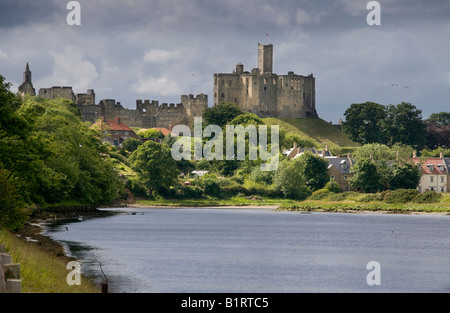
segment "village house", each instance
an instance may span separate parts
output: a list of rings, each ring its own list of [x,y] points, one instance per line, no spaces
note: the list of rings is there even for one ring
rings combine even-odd
[[[335,181],[340,187],[342,191],[347,192],[352,190],[350,183],[350,179],[354,176],[351,172],[351,168],[354,163],[350,156],[344,157],[336,156],[338,157],[328,156],[324,158],[326,158],[329,163],[328,168],[328,172],[330,179]]]
[[[129,127],[126,124],[122,123],[120,117],[118,117],[114,120],[107,120],[103,117],[98,121],[91,126],[91,128],[99,128],[103,135],[103,139],[113,145],[118,147],[128,138],[133,138],[140,139],[140,137]]]
[[[293,148],[286,150],[285,149],[282,153],[287,156],[288,159],[295,159],[301,156],[303,153],[308,152],[313,153],[311,154],[317,155],[323,157],[331,157],[332,155],[327,144],[324,149],[320,150],[315,149],[317,148],[304,148],[298,147],[296,143],[294,143]]]
[[[442,152],[440,157],[430,157],[423,159],[417,157],[415,152],[412,159],[417,166],[421,166],[421,170],[422,176],[418,188],[420,192],[430,191],[441,192],[446,192],[450,191],[450,187],[448,183],[450,174],[449,168],[450,164],[450,159],[445,159]]]

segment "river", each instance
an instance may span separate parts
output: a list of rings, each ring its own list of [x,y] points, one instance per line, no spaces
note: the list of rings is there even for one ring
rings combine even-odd
[[[187,209],[120,209],[122,213],[107,217],[77,220],[48,227],[47,235],[65,244],[68,252],[79,260],[83,274],[101,276],[99,261],[108,280],[111,292],[186,293],[289,293],[369,292],[373,293],[450,292],[450,216],[318,213],[278,212],[267,209]],[[379,277],[379,285],[369,285],[367,277],[374,273]],[[370,261],[378,262],[377,273],[366,267]]]

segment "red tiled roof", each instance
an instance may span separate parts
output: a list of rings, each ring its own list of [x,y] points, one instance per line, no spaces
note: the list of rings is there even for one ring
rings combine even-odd
[[[110,129],[108,130],[113,131],[125,131],[134,132],[132,129],[125,124],[120,121],[120,118],[116,118],[115,120],[109,120],[101,119],[101,120],[96,122],[94,125],[97,125],[101,123],[106,123],[109,127]]]
[[[443,159],[439,158],[427,158],[423,161],[422,166],[422,173],[425,174],[446,174],[447,172],[447,167]],[[415,164],[421,163],[421,162],[420,158],[413,158],[414,165]],[[438,165],[442,165],[444,170],[442,171],[439,170]],[[433,169],[431,172],[429,166],[429,165],[433,165]]]

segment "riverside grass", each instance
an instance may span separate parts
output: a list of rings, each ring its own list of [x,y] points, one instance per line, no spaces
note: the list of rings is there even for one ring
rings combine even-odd
[[[24,293],[98,293],[101,291],[90,278],[82,277],[80,286],[68,286],[66,278],[70,271],[66,269],[67,261],[65,258],[58,257],[40,249],[35,243],[29,242],[22,240],[12,233],[0,228],[0,242],[6,246],[6,250],[12,257],[14,263],[20,263],[20,273],[22,282],[20,290]]]
[[[450,214],[450,194],[443,194],[442,199],[436,203],[388,203],[381,201],[366,202],[360,201],[369,194],[365,194],[352,192],[347,194],[344,200],[340,201],[318,200],[308,200],[300,201],[285,199],[279,199],[243,197],[234,197],[226,199],[218,199],[212,198],[188,200],[169,200],[165,199],[157,200],[139,200],[136,204],[143,207],[147,206],[150,207],[199,207],[225,207],[230,206],[237,207],[241,206],[268,207],[278,207],[278,211],[305,211],[328,212],[381,212],[402,214],[423,213],[445,213]],[[344,192],[338,195],[345,195]]]
[[[438,213],[450,215],[450,194],[442,194],[442,198],[439,202],[433,203],[416,203],[412,202],[402,203],[388,203],[381,201],[364,202],[360,201],[368,194],[361,194],[357,196],[353,195],[346,200],[340,201],[318,200],[307,200],[291,205],[280,205],[277,211],[295,211],[330,212],[354,213],[377,212],[401,214],[428,213]]]

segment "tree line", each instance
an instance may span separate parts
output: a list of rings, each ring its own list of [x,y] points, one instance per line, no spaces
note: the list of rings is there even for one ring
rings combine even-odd
[[[123,188],[123,184],[120,180],[108,154],[109,147],[100,139],[100,134],[81,121],[80,109],[72,102],[64,99],[50,100],[27,96],[23,97],[10,91],[11,86],[0,74],[0,225],[15,230],[26,220],[32,206],[44,207],[49,205],[73,201],[78,204],[106,204],[117,198]]]
[[[428,120],[423,120],[422,111],[412,104],[403,102],[397,105],[388,105],[386,106],[373,102],[359,103],[353,104],[344,112],[345,120],[342,124],[342,129],[348,135],[350,139],[361,144],[379,143],[391,146],[397,143],[408,145],[413,147],[418,150],[426,148],[433,150],[441,147],[446,148],[450,148],[450,113],[443,112],[432,114]]]

